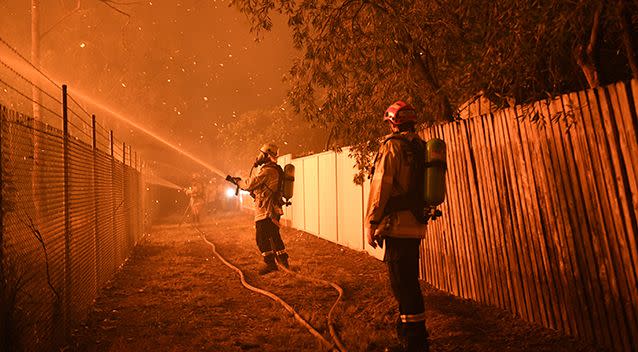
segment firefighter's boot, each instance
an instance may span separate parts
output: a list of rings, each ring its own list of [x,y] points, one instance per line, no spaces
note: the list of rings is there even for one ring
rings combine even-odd
[[[281,265],[287,269],[289,269],[289,257],[286,251],[284,250],[277,252],[277,262]]]
[[[401,345],[403,351],[407,351],[408,342],[407,335],[405,329],[405,327],[400,318],[397,318],[397,320],[395,326],[397,337]]]
[[[429,350],[428,336],[424,322],[418,323],[407,323],[405,327],[406,337],[407,342],[406,351],[409,352],[428,352]]]
[[[259,274],[261,275],[265,275],[271,272],[279,270],[278,269],[275,260],[275,254],[271,252],[267,254],[263,254],[264,258],[264,261],[265,265],[259,270]]]

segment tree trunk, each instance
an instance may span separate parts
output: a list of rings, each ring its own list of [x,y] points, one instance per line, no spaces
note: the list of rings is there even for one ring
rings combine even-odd
[[[436,97],[436,101],[435,103],[437,107],[436,111],[441,115],[439,116],[435,116],[435,120],[453,121],[454,119],[452,106],[447,95],[443,93],[440,85],[434,76],[431,66],[429,67],[421,56],[419,51],[413,50],[412,56],[418,70],[422,75],[429,87]],[[426,49],[423,56],[428,56],[429,54]]]
[[[621,39],[627,60],[632,73],[632,78],[638,79],[638,65],[635,47],[633,39],[635,34],[632,25],[631,19],[628,13],[625,0],[619,0],[617,4],[617,9],[619,22],[621,29]]]
[[[38,194],[38,186],[40,178],[40,153],[39,140],[36,131],[41,120],[41,111],[40,107],[41,101],[41,92],[39,89],[40,78],[38,74],[34,75],[32,90],[33,121],[32,125],[33,161],[31,172],[31,192],[34,209],[33,217],[36,224],[39,224],[41,217],[41,204]],[[39,69],[40,65],[40,0],[31,0],[31,61],[34,66]]]
[[[333,125],[330,129],[329,134],[326,141],[325,145],[324,150],[325,151],[329,150],[331,145],[332,139],[334,132],[335,125],[333,123]]]
[[[31,61],[33,65],[39,69],[40,67],[40,0],[31,0]],[[37,88],[39,79],[34,79],[33,83],[36,84],[32,87],[33,109],[33,117],[36,121],[40,120],[40,113],[41,93]]]
[[[579,45],[575,50],[575,55],[576,61],[585,76],[590,88],[594,88],[600,86],[600,79],[597,65],[598,63],[598,40],[601,28],[600,20],[603,8],[603,4],[602,1],[594,14],[594,18],[589,42],[586,48],[582,45]]]

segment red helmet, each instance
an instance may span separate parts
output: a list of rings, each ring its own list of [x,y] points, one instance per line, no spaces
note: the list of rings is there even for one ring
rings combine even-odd
[[[385,112],[384,117],[384,121],[388,121],[395,125],[400,125],[407,122],[416,122],[416,113],[413,107],[403,101],[397,101],[389,107]]]

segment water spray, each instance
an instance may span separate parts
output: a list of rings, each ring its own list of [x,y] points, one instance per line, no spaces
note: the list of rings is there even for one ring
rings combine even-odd
[[[181,190],[185,188],[172,182],[154,174],[147,174],[146,177],[145,181],[146,183],[160,186],[172,189]]]
[[[73,96],[78,97],[86,103],[90,104],[151,137],[190,159],[200,165],[223,178],[227,175],[220,170],[190,153],[172,143],[158,134],[124,116],[125,115],[99,102],[95,99],[79,91],[75,90]],[[6,42],[0,38],[1,41],[8,49],[0,47],[0,52],[4,60],[11,64],[15,71],[36,82],[34,78],[41,76],[54,86],[59,87],[58,80],[51,79],[41,71],[37,70],[35,66]],[[18,56],[21,60],[10,56]],[[25,63],[20,62],[25,60]]]
[[[172,149],[194,161],[209,170],[223,178],[225,178],[226,174],[217,168],[204,161],[167,140],[158,134],[126,117],[121,113],[116,111],[111,108],[80,92],[75,91],[75,95],[77,96],[82,100],[109,114],[117,119],[126,123],[149,136],[161,142]]]

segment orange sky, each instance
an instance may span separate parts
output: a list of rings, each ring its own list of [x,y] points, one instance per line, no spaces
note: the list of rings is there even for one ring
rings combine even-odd
[[[82,1],[79,10],[72,12],[78,3],[73,0],[41,1],[41,31],[46,32],[41,41],[42,68],[45,72],[69,85],[70,92],[77,91],[92,97],[115,110],[159,133],[173,142],[212,162],[216,159],[211,153],[220,147],[214,144],[215,136],[223,124],[244,112],[278,106],[285,98],[286,87],[282,81],[296,52],[292,47],[290,33],[282,20],[276,21],[274,31],[265,35],[260,42],[256,42],[243,15],[222,0],[147,1],[119,8],[130,14],[129,18],[96,1]],[[0,36],[30,58],[30,1],[0,0]],[[116,129],[120,137],[141,150],[165,151],[131,128],[110,118],[107,113],[86,105],[88,111],[97,113],[106,125]],[[172,159],[166,156],[148,155],[153,158]],[[0,71],[0,77],[10,75],[6,71]]]

